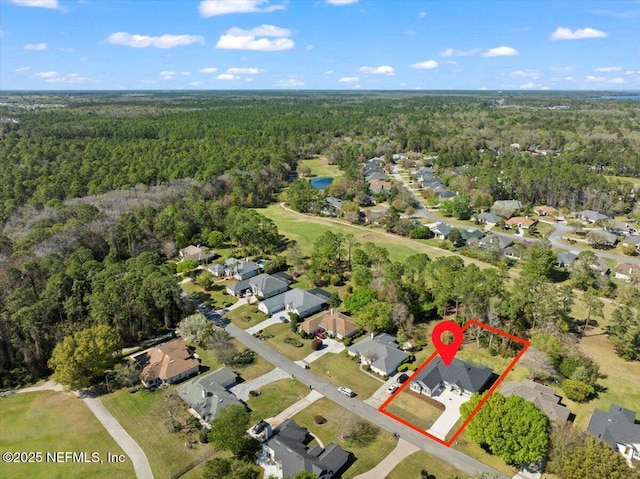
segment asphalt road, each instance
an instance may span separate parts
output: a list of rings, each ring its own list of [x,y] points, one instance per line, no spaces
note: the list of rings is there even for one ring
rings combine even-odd
[[[313,363],[308,371],[304,369],[272,349],[263,342],[257,339],[232,323],[227,323],[225,327],[228,333],[268,361],[291,375],[301,382],[311,387],[340,406],[392,433],[396,433],[402,438],[428,453],[455,467],[465,474],[472,475],[478,472],[486,472],[490,474],[497,474],[497,478],[508,478],[497,471],[461,452],[444,446],[390,418],[362,401],[357,397],[349,398],[338,392],[335,386],[313,373]],[[221,325],[220,315],[191,297],[189,301],[209,319]]]

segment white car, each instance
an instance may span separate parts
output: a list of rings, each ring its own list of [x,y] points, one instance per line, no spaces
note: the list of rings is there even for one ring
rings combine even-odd
[[[387,391],[389,394],[393,394],[395,392],[399,389],[399,386],[396,384],[392,384],[387,390]]]
[[[339,392],[349,397],[351,397],[355,396],[355,394],[351,389],[341,386],[336,389],[339,391]]]

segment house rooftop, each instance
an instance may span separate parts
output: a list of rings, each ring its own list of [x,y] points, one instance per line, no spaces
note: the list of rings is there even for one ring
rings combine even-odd
[[[636,444],[640,443],[640,424],[635,423],[636,412],[612,403],[608,412],[599,409],[595,409],[591,417],[587,430],[589,432],[608,443],[616,451],[616,444]]]
[[[227,406],[243,404],[239,400],[224,387],[219,381],[224,381],[228,382],[231,378],[229,372],[218,370],[198,377],[184,384],[176,389],[176,391],[186,404],[198,414],[205,422],[210,423],[215,419],[221,410]]]
[[[330,331],[343,337],[347,337],[355,333],[359,328],[352,318],[343,313],[332,310],[327,310],[312,317],[306,321],[299,327],[307,333],[312,333],[321,328],[326,331]]]
[[[413,381],[420,381],[432,389],[443,381],[457,386],[462,390],[468,391],[473,393],[481,391],[493,374],[493,370],[486,366],[476,366],[456,358],[447,366],[438,355],[428,365],[413,378]]]
[[[565,406],[561,404],[562,398],[554,393],[553,389],[525,378],[521,383],[511,381],[506,383],[502,387],[501,392],[506,397],[515,395],[533,403],[547,415],[552,420],[567,421],[571,415],[571,411]]]
[[[133,356],[136,361],[142,367],[141,376],[143,383],[147,384],[158,379],[165,381],[184,372],[188,371],[199,365],[198,360],[193,357],[191,352],[183,339],[176,339],[171,341],[155,346]]]
[[[372,338],[368,337],[349,347],[349,351],[360,356],[367,355],[372,355],[371,366],[387,373],[396,369],[401,363],[407,359],[409,355],[398,348],[398,345],[394,337],[385,333],[383,333]]]

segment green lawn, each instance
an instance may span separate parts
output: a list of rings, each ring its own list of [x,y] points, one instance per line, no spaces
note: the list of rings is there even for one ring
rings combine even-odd
[[[307,215],[303,215],[283,209],[278,203],[257,211],[273,220],[282,234],[298,242],[303,252],[308,255],[312,252],[314,242],[322,234],[327,231],[353,234],[360,243],[371,242],[388,249],[391,259],[396,261],[405,259],[413,254],[422,253],[426,254],[431,258],[453,255],[454,253],[430,246],[423,240],[415,240],[388,233],[380,228],[373,228],[357,225],[352,225],[336,219]],[[481,267],[487,267],[487,264],[470,258],[463,258],[466,263],[474,263]]]
[[[331,442],[336,443],[355,456],[355,462],[341,475],[342,479],[350,479],[374,467],[395,448],[397,441],[391,433],[380,429],[378,435],[374,441],[364,447],[353,446],[340,440],[340,428],[358,418],[350,412],[323,397],[293,417],[294,421],[319,437],[325,446]],[[317,415],[322,415],[327,421],[324,425],[315,425],[313,418]]]
[[[492,455],[485,451],[467,436],[466,432],[463,432],[454,443],[453,448],[460,451],[501,472],[512,478],[518,472],[515,468],[508,465],[500,458]]]
[[[275,336],[266,340],[271,348],[293,361],[301,360],[313,352],[311,348],[311,344],[312,340],[308,339],[302,339],[298,334],[291,331],[290,323],[280,323],[267,327],[263,333]],[[296,347],[283,341],[287,337],[295,339],[303,343],[303,347]]]
[[[239,328],[246,329],[255,325],[269,318],[257,309],[256,305],[243,305],[228,312],[224,317],[228,319]]]
[[[341,353],[337,354],[328,353],[324,355],[309,365],[314,373],[337,386],[345,386],[351,389],[357,394],[359,399],[364,400],[371,396],[376,390],[382,386],[381,382],[359,370],[359,363],[350,359]]]
[[[630,182],[636,187],[640,187],[640,178],[631,177],[627,177],[615,176],[605,175],[606,178],[610,180],[616,180]]]
[[[0,462],[0,477],[16,479],[21,478],[128,478],[135,477],[132,465],[127,456],[125,463],[107,463],[107,453],[120,455],[124,453],[86,406],[75,394],[48,391],[10,395],[0,399],[0,451],[5,452],[42,452],[42,462],[25,464]],[[98,452],[103,463],[90,463],[76,462],[58,463],[46,462],[46,452],[54,453],[59,451],[85,452],[89,455],[93,452]]]
[[[441,414],[444,412],[426,401],[419,398],[409,392],[406,389],[396,395],[392,401],[386,408],[387,411],[405,420],[423,430],[429,429]]]
[[[246,365],[233,365],[229,367],[239,375],[246,381],[256,378],[270,371],[274,368],[273,365],[260,356],[256,355],[254,358],[254,362]],[[200,347],[196,347],[196,352],[201,360],[201,365],[207,368],[209,368],[208,371],[213,371],[221,367],[222,365],[217,359],[214,351],[209,349],[204,349]],[[243,344],[233,338],[231,341],[239,352],[247,348]]]
[[[309,388],[305,385],[294,379],[283,379],[264,386],[259,389],[261,395],[257,397],[248,399],[247,404],[251,411],[252,422],[255,423],[263,419],[268,419],[275,416],[298,401],[306,396],[309,392]]]
[[[462,478],[467,478],[467,476],[454,467],[423,451],[419,451],[412,454],[408,457],[400,462],[391,472],[387,477],[389,479],[421,479],[420,472],[425,469],[437,479],[445,479],[454,474]]]
[[[155,479],[169,478],[191,466],[207,459],[215,454],[214,449],[209,445],[196,444],[193,449],[187,450],[184,442],[189,438],[181,433],[169,433],[163,424],[163,420],[167,413],[163,407],[163,391],[159,390],[152,392],[144,390],[131,394],[126,388],[101,397],[104,404],[128,433],[135,439],[148,457]]]
[[[312,159],[308,159],[300,161],[300,164],[309,167],[311,171],[311,176],[326,177],[336,178],[340,178],[344,175],[337,165],[332,165],[328,164],[328,160],[325,158],[316,158]]]

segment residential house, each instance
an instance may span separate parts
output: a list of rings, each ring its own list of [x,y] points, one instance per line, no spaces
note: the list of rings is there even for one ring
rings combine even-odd
[[[416,374],[411,382],[410,387],[412,391],[432,397],[437,396],[447,388],[465,397],[469,397],[476,392],[482,392],[492,384],[493,372],[491,368],[484,366],[475,366],[456,358],[447,366],[438,355],[427,366]]]
[[[238,263],[228,268],[226,272],[227,276],[232,276],[237,279],[241,281],[255,276],[260,272],[261,268],[259,264],[249,260],[245,260]]]
[[[627,263],[621,263],[616,267],[615,274],[615,278],[622,279],[629,282],[633,279],[640,279],[640,265]]]
[[[374,180],[388,180],[387,176],[384,172],[380,171],[374,171],[374,172],[370,174],[365,177],[365,181],[368,183]]]
[[[338,217],[342,212],[342,200],[333,196],[325,197],[322,207],[320,211],[321,214],[334,217]]]
[[[513,216],[514,213],[522,209],[522,205],[520,201],[516,200],[498,200],[493,203],[491,209],[491,213],[508,218],[509,217]]]
[[[222,409],[229,406],[242,404],[242,402],[226,389],[237,382],[237,375],[225,366],[220,369],[194,379],[177,388],[176,391],[181,399],[189,406],[191,412],[208,426],[218,415]]]
[[[563,398],[557,395],[553,389],[538,383],[529,379],[524,379],[521,383],[512,381],[504,383],[501,389],[502,395],[506,397],[513,395],[520,397],[535,404],[541,410],[553,421],[566,421],[571,417],[571,412],[565,405],[561,404]]]
[[[630,464],[632,458],[640,461],[640,424],[635,422],[636,412],[625,408],[612,403],[608,412],[599,409],[595,409],[591,417],[587,430],[589,432],[608,443],[613,450],[621,453]]]
[[[453,226],[443,222],[439,222],[434,224],[429,225],[429,228],[434,235],[435,238],[440,239],[447,239],[451,232]]]
[[[349,455],[338,444],[330,443],[324,448],[318,444],[310,448],[306,447],[312,438],[306,429],[298,425],[293,420],[288,419],[279,426],[272,437],[263,444],[260,460],[269,465],[275,465],[279,478],[288,478],[305,471],[311,474],[315,474],[318,479],[332,479],[348,461]]]
[[[484,224],[491,227],[498,225],[505,219],[500,216],[496,215],[489,212],[482,212],[475,217],[478,223]]]
[[[601,229],[595,229],[587,232],[586,236],[590,244],[594,245],[609,247],[613,247],[617,244],[618,240],[618,235]]]
[[[293,281],[293,277],[290,275],[284,272],[281,271],[279,272],[274,273],[270,276],[272,276],[286,282],[287,284],[291,284]]]
[[[382,180],[373,180],[368,182],[369,186],[369,190],[374,194],[379,194],[385,192],[389,192],[393,186],[391,182]]]
[[[239,265],[243,262],[235,258],[231,257],[221,264],[217,263],[208,268],[211,273],[218,277],[223,276],[233,276],[238,265]]]
[[[514,243],[512,239],[506,236],[499,235],[493,234],[489,234],[478,242],[478,246],[483,249],[489,247],[494,247],[503,250],[513,245]]]
[[[362,175],[366,177],[371,174],[378,172],[380,173],[384,173],[383,165],[384,161],[379,158],[374,158],[369,160],[362,166],[361,171]]]
[[[402,363],[408,359],[409,355],[400,349],[394,337],[388,334],[384,333],[374,337],[372,333],[372,335],[351,346],[347,350],[349,355],[359,357],[362,363],[370,365],[372,371],[382,376],[389,376],[393,374]]]
[[[271,437],[273,432],[271,424],[264,420],[262,420],[250,428],[247,432],[252,438],[262,443]]]
[[[228,293],[233,296],[240,296],[249,292],[254,295],[260,298],[269,298],[285,291],[288,289],[288,282],[268,274],[263,273],[248,279],[228,286],[226,289]]]
[[[208,261],[218,255],[214,251],[206,247],[202,247],[199,245],[190,245],[179,250],[179,256],[181,260],[189,259],[194,260],[198,262],[204,262]]]
[[[299,318],[304,318],[322,310],[327,303],[326,299],[317,296],[309,292],[299,288],[295,288],[264,300],[259,303],[258,309],[266,314],[271,315],[284,310],[289,313],[293,313],[297,314]]]
[[[577,218],[586,223],[590,223],[591,224],[596,222],[606,220],[611,218],[607,215],[593,210],[584,210],[576,213],[576,218]]]
[[[540,216],[551,217],[557,217],[559,213],[559,212],[556,208],[546,205],[542,205],[540,206],[536,206],[532,209],[536,214]]]
[[[358,325],[354,322],[352,318],[340,312],[331,309],[320,313],[310,318],[300,325],[300,329],[309,334],[314,334],[318,332],[323,332],[329,335],[342,339],[352,336],[357,333],[359,329]]]
[[[226,271],[225,266],[219,263],[216,263],[208,268],[208,272],[209,270],[214,276],[219,277],[224,276]]]
[[[558,252],[556,255],[557,260],[556,264],[558,267],[565,268],[569,267],[579,257],[575,254],[570,252]]]
[[[513,217],[505,221],[505,226],[512,228],[524,229],[528,229],[535,225],[538,221],[536,219],[532,219],[528,217],[516,216],[518,217]]]
[[[370,224],[376,225],[380,225],[382,220],[386,214],[389,208],[387,207],[382,207],[378,208],[374,208],[367,210],[365,210],[364,215],[365,219],[365,223]]]
[[[164,384],[173,384],[194,375],[198,373],[199,369],[199,361],[193,357],[192,350],[188,347],[183,339],[176,339],[148,349],[131,357],[142,367],[140,376],[143,384],[146,388],[157,387]]]
[[[594,270],[601,275],[607,275],[610,273],[610,269],[608,265],[604,259],[600,257],[598,257],[595,263],[589,264],[590,268]]]
[[[622,245],[628,247],[630,246],[636,248],[640,253],[640,236],[625,236],[622,241]]]
[[[462,240],[466,243],[467,243],[471,240],[479,240],[484,237],[484,233],[481,231],[477,229],[470,229],[466,230],[462,229],[464,230],[460,230],[462,238]]]
[[[604,229],[608,231],[617,235],[628,235],[636,232],[635,228],[632,228],[628,223],[619,221],[610,220],[604,223]]]
[[[510,246],[504,248],[504,253],[506,257],[517,260],[522,259],[526,252],[526,250],[534,243],[529,241],[524,241],[520,242],[517,242]]]

